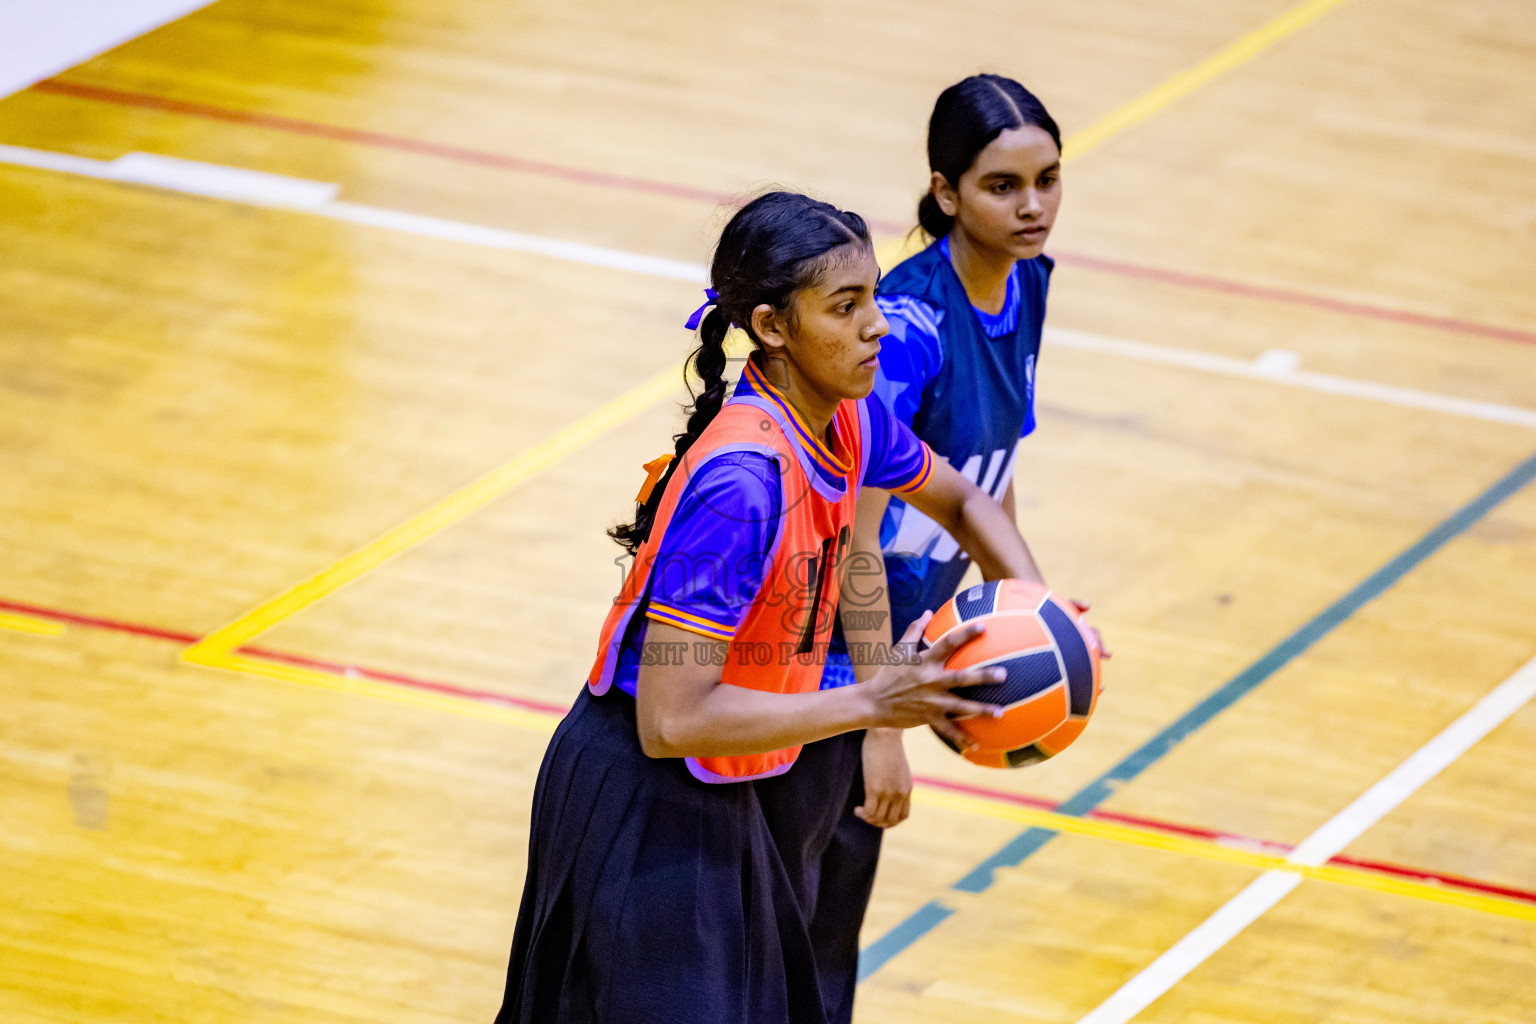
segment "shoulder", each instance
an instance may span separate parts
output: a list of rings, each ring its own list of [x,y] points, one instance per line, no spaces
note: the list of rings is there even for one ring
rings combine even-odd
[[[1016,263],[1016,279],[1018,283],[1018,297],[1020,321],[1024,323],[1037,322],[1043,319],[1054,262],[1050,257],[1043,254],[1029,260],[1022,260]]]
[[[870,430],[879,430],[889,418],[890,414],[887,402],[875,390],[865,397],[852,401],[845,401],[839,409],[839,415],[848,412],[848,424],[851,428],[856,423],[867,444]]]
[[[938,373],[944,362],[944,350],[940,326],[944,319],[945,311],[923,300],[906,294],[877,296],[877,302],[888,321],[890,329],[883,341],[880,356],[880,375],[884,380],[908,384],[924,384]],[[884,390],[878,382],[876,390]],[[888,401],[895,396],[886,395]]]
[[[880,294],[875,300],[891,325],[891,334],[904,340],[914,333],[928,337],[937,337],[940,325],[944,318],[944,310],[923,299],[907,294]]]
[[[938,290],[938,274],[948,262],[937,241],[895,265],[881,280],[880,293],[892,295],[906,294],[922,298],[931,296]]]
[[[773,457],[763,451],[733,450],[708,454],[690,470],[682,502],[705,500],[719,511],[725,511],[724,506],[714,499],[729,499],[729,506],[777,507],[782,490],[780,467]]]
[[[876,299],[891,328],[887,344],[916,345],[924,349],[934,349],[933,356],[941,355],[937,351],[940,328],[946,316],[941,293],[935,278],[944,263],[938,244],[933,245],[900,263],[881,281]]]
[[[735,552],[763,551],[776,528],[782,513],[782,487],[778,464],[767,454],[748,451],[731,451],[704,455],[703,461],[692,464],[676,504],[666,523],[659,547],[661,554],[702,553],[725,555]]]
[[[845,406],[856,408],[857,412],[850,418],[858,424],[865,453],[885,448],[898,433],[908,428],[893,405],[892,400],[877,387],[871,394],[853,403],[845,403]]]
[[[926,481],[931,468],[932,452],[876,393],[858,401],[861,415],[867,426],[867,433],[863,440],[865,456],[859,480],[861,486],[873,486],[905,493],[921,488]]]
[[[1021,280],[1034,283],[1041,287],[1048,285],[1055,263],[1053,258],[1043,253],[1033,259],[1020,261],[1016,264]]]

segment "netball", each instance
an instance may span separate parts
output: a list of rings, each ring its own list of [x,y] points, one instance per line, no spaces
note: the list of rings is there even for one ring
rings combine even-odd
[[[925,630],[924,639],[930,645],[951,631],[975,620],[986,623],[986,632],[962,647],[945,662],[951,670],[993,665],[1007,669],[1007,678],[1001,682],[955,689],[957,695],[1005,707],[1002,717],[963,719],[959,727],[978,744],[975,748],[959,752],[976,764],[998,768],[1019,768],[1053,757],[1078,739],[1094,712],[1101,689],[1100,648],[1096,636],[1084,626],[1079,609],[1038,583],[1009,579],[979,584],[959,593],[936,613]]]

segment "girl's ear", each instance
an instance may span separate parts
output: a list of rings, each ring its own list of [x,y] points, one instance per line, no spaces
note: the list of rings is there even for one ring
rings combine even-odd
[[[937,171],[932,171],[930,181],[930,189],[941,211],[947,216],[953,218],[957,216],[958,206],[958,197],[955,189],[948,181],[943,174]]]
[[[771,356],[785,353],[788,345],[788,327],[785,316],[771,305],[764,303],[754,308],[750,316],[753,332],[767,355]]]

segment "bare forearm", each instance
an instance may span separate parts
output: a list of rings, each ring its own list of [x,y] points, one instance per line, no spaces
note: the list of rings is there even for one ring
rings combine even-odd
[[[1044,582],[1038,567],[1022,537],[1014,520],[994,499],[945,463],[935,462],[929,482],[921,491],[909,496],[907,501],[945,528],[978,565],[987,579],[1016,578]]]
[[[999,503],[983,492],[976,490],[969,495],[961,506],[957,521],[949,528],[956,540],[978,565],[986,579],[1013,578],[1044,582],[1043,577],[1013,518]]]
[[[882,665],[889,661],[893,641],[890,618],[890,605],[884,572],[879,575],[879,592],[873,595],[858,609],[844,609],[841,614],[844,635],[855,679],[860,682],[868,681]]]
[[[866,587],[856,616],[842,614],[842,623],[855,679],[862,683],[870,680],[883,662],[882,653],[888,653],[893,643],[888,583],[880,553],[873,552],[873,563],[881,567],[877,576],[873,574],[864,581],[874,588]],[[903,730],[894,728],[868,727],[869,735],[899,743]],[[845,610],[850,596],[845,588],[843,600]]]
[[[972,626],[964,626],[947,634],[917,658],[881,668],[869,681],[816,692],[788,694],[754,690],[721,682],[719,667],[729,649],[720,641],[708,657],[681,663],[666,658],[659,664],[642,664],[636,684],[636,720],[641,747],[648,756],[659,758],[731,756],[760,753],[808,743],[853,730],[878,726],[909,727],[923,724],[950,731],[955,742],[965,741],[950,719],[957,716],[1002,713],[999,707],[955,695],[952,688],[1001,681],[1004,671],[990,667],[951,670],[945,666],[951,654],[976,634]],[[668,623],[648,622],[647,643],[685,644],[692,635]],[[903,642],[914,644],[925,618],[911,626]]]
[[[648,622],[646,641],[662,650],[691,649],[698,653],[691,659],[662,659],[641,666],[636,684],[637,729],[643,750],[651,757],[701,757],[748,755],[803,744],[873,724],[874,711],[867,686],[792,694],[756,690],[723,683],[719,666],[726,664],[730,652],[723,641],[700,652],[700,638],[668,623]]]
[[[808,743],[872,725],[872,707],[863,687],[853,686],[801,694],[783,694],[759,691],[722,683],[714,685],[693,705],[669,708],[664,714],[648,715],[643,682],[639,692],[642,746],[650,757],[715,757],[760,753]]]
[[[893,641],[888,580],[880,544],[880,525],[889,501],[888,492],[867,487],[859,495],[853,531],[852,550],[840,594],[840,618],[855,678],[861,682],[870,679],[881,664]]]

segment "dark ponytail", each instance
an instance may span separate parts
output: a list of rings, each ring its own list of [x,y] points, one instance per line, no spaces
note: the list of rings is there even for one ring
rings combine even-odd
[[[694,396],[684,431],[674,436],[674,458],[644,503],[637,505],[634,522],[614,526],[608,534],[633,555],[648,536],[666,487],[687,452],[720,410],[727,396],[725,339],[730,326],[741,326],[755,345],[761,345],[751,326],[752,311],[765,303],[782,312],[789,309],[793,293],[817,281],[833,251],[850,244],[870,245],[868,226],[860,216],[797,193],[774,191],[759,196],[741,208],[724,228],[712,258],[710,278],[717,296],[699,326],[699,345],[690,358],[692,370],[703,386]]]
[[[982,74],[969,77],[944,90],[937,99],[928,127],[927,150],[930,169],[943,175],[950,185],[957,188],[960,178],[973,164],[978,154],[1004,131],[1031,125],[1046,131],[1060,150],[1061,138],[1057,124],[1036,96],[1015,80],[994,74]],[[953,228],[954,218],[944,213],[930,189],[918,203],[918,223],[932,238],[941,238]]]

